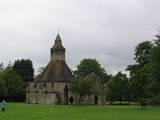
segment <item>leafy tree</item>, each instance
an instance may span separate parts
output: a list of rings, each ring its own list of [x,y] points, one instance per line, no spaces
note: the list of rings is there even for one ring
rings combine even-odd
[[[150,93],[150,82],[151,82],[149,78],[149,71],[150,71],[148,67],[148,66],[143,67],[141,68],[138,66],[134,66],[134,70],[133,68],[130,73],[131,77],[129,82],[131,95],[134,101],[135,100],[141,102],[142,99],[148,99],[150,94],[149,91]]]
[[[0,73],[3,69],[3,63],[0,63]]]
[[[19,75],[14,71],[13,72],[12,66],[8,66],[8,67],[4,69],[2,73],[0,75],[0,94],[1,98],[3,96],[7,97],[7,99],[12,100],[24,100],[25,98],[24,86],[24,82],[22,80],[21,76]]]
[[[74,74],[76,78],[80,77],[84,78],[89,75],[93,73],[97,76],[100,77],[102,83],[107,83],[108,80],[110,76],[106,73],[105,69],[101,67],[101,65],[96,59],[86,58],[81,60],[79,65],[77,66],[77,70],[74,71]]]
[[[81,77],[83,78],[92,73],[94,73],[100,77],[103,82],[107,82],[107,81],[109,77],[107,73],[105,72],[104,68],[102,68],[98,61],[96,59],[86,58],[82,60],[81,60],[80,64],[77,66],[77,70],[74,71],[75,78],[76,77]]]
[[[136,56],[135,59],[137,63],[141,66],[145,65],[150,62],[151,51],[153,47],[153,45],[150,41],[147,41],[143,42],[136,46],[135,55]]]
[[[152,97],[151,101],[153,104],[157,104],[160,105],[160,100],[159,102],[160,98],[160,34],[157,34],[156,36],[156,40],[154,42],[154,46],[152,50],[151,59],[150,70],[151,74],[150,75],[150,79],[152,80],[151,85],[151,97]]]
[[[108,82],[105,81],[105,83],[102,78],[101,78],[97,75],[94,73],[92,73],[88,75],[84,78],[88,80],[88,81],[92,81],[91,84],[92,82],[92,86],[90,91],[92,91],[92,95],[94,95],[95,96],[95,100],[96,99],[96,95],[98,97],[98,101],[96,103],[96,100],[94,102],[94,104],[97,104],[98,102],[99,100],[99,102],[101,105],[106,104],[106,100],[107,90],[107,86]],[[109,78],[112,76],[107,77]]]
[[[27,60],[23,59],[19,60],[16,60],[13,66],[13,70],[21,76],[24,82],[25,81],[26,82],[34,80],[33,79],[34,71],[32,61],[28,59]]]
[[[3,97],[6,96],[7,92],[6,85],[5,81],[2,76],[2,71],[0,74],[0,99],[1,99],[5,98]]]
[[[93,82],[89,80],[82,78],[78,78],[80,79],[76,79],[72,81],[70,88],[73,93],[79,94],[79,103],[81,103],[82,99],[83,96],[92,94],[93,93],[92,88],[93,90]]]
[[[75,92],[80,95],[80,101],[82,97],[86,95],[97,94],[104,94],[105,88],[104,90],[105,86],[104,84],[106,84],[109,78],[108,74],[105,72],[104,68],[102,68],[98,61],[95,59],[85,58],[87,59],[83,59],[77,67],[77,69],[74,73],[76,79],[71,83],[71,89],[74,93]],[[101,93],[97,90],[100,90],[101,88]]]
[[[156,35],[155,36],[156,38],[154,42],[155,46],[156,47],[160,47],[160,32]]]
[[[107,95],[108,94],[107,96],[109,100],[114,101],[120,101],[120,105],[123,100],[125,100],[125,101],[130,99],[129,88],[129,82],[127,76],[126,78],[126,74],[121,74],[123,73],[119,72],[109,81],[108,86],[108,91]]]
[[[151,62],[151,52],[153,48],[153,44],[149,41],[145,41],[137,45],[135,51],[135,59],[137,63],[137,64],[127,66],[129,67],[126,69],[130,71],[130,87],[132,98],[139,101],[139,103],[142,99],[147,98],[145,99],[149,98],[149,92],[150,82],[151,82],[149,78],[150,76],[150,65],[149,65]]]

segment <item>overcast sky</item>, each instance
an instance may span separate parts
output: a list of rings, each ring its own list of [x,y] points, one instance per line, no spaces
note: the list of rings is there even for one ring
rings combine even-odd
[[[49,62],[50,56],[50,48],[53,44],[57,33],[57,29],[60,29],[60,33],[63,43],[63,44],[67,51],[66,61],[71,69],[75,69],[79,63],[81,59],[86,58],[96,58],[102,65],[108,73],[116,73],[116,71],[123,71],[128,64],[134,63],[133,59],[134,57],[134,49],[137,44],[143,41],[148,40],[152,40],[157,32],[160,28],[160,0],[0,0],[0,62],[4,62],[6,65],[9,61],[14,62],[14,60],[23,58],[27,59],[28,58],[32,60],[36,71],[38,67],[45,66]]]

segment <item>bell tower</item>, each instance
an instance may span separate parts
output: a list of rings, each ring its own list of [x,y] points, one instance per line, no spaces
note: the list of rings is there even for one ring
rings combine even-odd
[[[58,60],[65,61],[65,48],[63,47],[61,38],[58,32],[56,39],[55,38],[55,42],[51,49],[51,60],[57,61]]]

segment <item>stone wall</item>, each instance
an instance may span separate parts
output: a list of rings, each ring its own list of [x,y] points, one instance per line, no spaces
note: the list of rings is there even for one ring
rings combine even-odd
[[[66,83],[48,83],[50,82],[46,83],[35,83],[33,82],[29,84],[26,89],[26,101],[27,103],[40,104],[56,104],[54,103],[64,104],[65,102],[64,96],[65,98],[64,92],[65,92],[64,90],[67,85],[68,88],[68,84]]]
[[[26,101],[27,103],[38,104],[70,104],[70,99],[73,98],[73,103],[75,104],[79,103],[79,95],[73,94],[69,89],[70,84],[68,83],[50,83],[52,82],[44,83],[35,83],[33,82],[29,84],[26,89]],[[82,101],[80,101],[84,104],[95,104],[102,105],[106,104],[106,101],[105,96],[101,95],[91,95],[89,96],[87,95],[82,97]],[[65,91],[66,90],[68,91]]]

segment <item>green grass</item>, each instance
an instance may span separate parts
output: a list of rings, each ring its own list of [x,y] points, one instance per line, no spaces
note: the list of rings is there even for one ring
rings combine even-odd
[[[73,106],[67,105],[69,106],[59,105],[35,105],[20,103],[9,103],[7,106],[7,110],[4,112],[0,111],[0,120],[160,120],[160,108],[149,107],[146,109],[142,109],[138,106]]]

